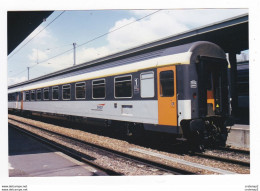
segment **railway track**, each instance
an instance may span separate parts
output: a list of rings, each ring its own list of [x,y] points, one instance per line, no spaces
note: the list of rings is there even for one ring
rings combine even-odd
[[[250,155],[250,151],[248,150],[234,148],[228,147],[218,147],[217,149],[225,151],[228,151],[238,153],[249,155]]]
[[[168,166],[164,164],[150,160],[131,155],[114,150],[100,146],[89,143],[70,137],[61,134],[46,130],[31,124],[26,123],[12,119],[9,119],[9,125],[14,128],[18,129],[31,136],[57,149],[74,158],[90,165],[104,172],[109,175],[125,175],[115,170],[102,166],[97,163],[90,157],[83,153],[68,147],[44,137],[24,129],[22,129],[13,123],[24,125],[36,129],[40,131],[44,134],[48,134],[50,137],[58,135],[59,139],[66,140],[66,142],[73,142],[74,145],[81,145],[81,147],[91,147],[95,150],[101,150],[106,156],[111,155],[116,156],[116,158],[120,158],[124,160],[130,161],[133,163],[139,164],[139,166],[148,166],[151,168],[158,169],[165,172],[178,175],[181,174],[195,174],[193,172],[179,168]]]
[[[194,153],[190,154],[192,155],[204,158],[211,159],[224,162],[228,163],[235,164],[247,167],[250,167],[250,162],[243,161],[229,158],[225,157],[222,157],[214,155],[202,153]]]
[[[66,139],[74,145],[86,145],[83,147],[91,147],[96,149],[96,153],[101,151],[105,153],[102,155],[113,155],[119,159],[117,160],[133,161],[129,163],[138,163],[140,167],[145,166],[151,168],[156,171],[156,169],[161,172],[167,172],[164,174],[217,174],[234,174],[239,173],[246,174],[250,172],[249,163],[241,164],[244,162],[237,162],[236,159],[240,159],[238,155],[234,157],[236,162],[231,162],[219,157],[212,156],[213,152],[208,158],[205,154],[198,157],[200,153],[195,157],[190,153],[183,153],[177,154],[171,149],[166,150],[160,147],[152,149],[154,147],[146,147],[145,145],[141,146],[129,143],[126,141],[115,138],[111,138],[104,136],[101,134],[90,133],[83,128],[73,124],[73,128],[67,125],[66,127],[58,126],[54,123],[48,123],[21,117],[10,115],[9,120],[12,123],[19,123],[19,125],[29,126],[33,129],[48,134],[49,137],[58,136],[63,138],[59,139]],[[136,175],[134,174],[128,174],[128,172],[114,171],[122,175]],[[222,169],[234,169],[230,171]],[[243,158],[247,161],[249,158]],[[109,169],[114,170],[114,169],[109,167]],[[218,152],[222,152],[219,149]],[[223,151],[224,153],[229,151]],[[233,159],[233,156],[229,157]]]
[[[99,175],[101,170],[101,174],[114,175],[121,175],[121,174],[109,169],[103,167],[99,165],[92,162],[91,161],[90,157],[89,157],[84,154],[71,149],[55,142],[42,137],[29,131],[22,129],[14,125],[9,123],[9,127],[14,128],[20,132],[21,132],[36,140],[45,144],[62,152],[75,159],[91,166],[99,170],[99,174],[98,172]]]

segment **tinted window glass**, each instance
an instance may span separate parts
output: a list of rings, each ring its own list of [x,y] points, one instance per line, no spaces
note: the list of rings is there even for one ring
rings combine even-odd
[[[41,100],[41,89],[38,89],[37,92],[37,100]]]
[[[35,100],[35,90],[31,90],[31,101],[34,100]]]
[[[93,80],[92,83],[92,89],[93,87],[92,93],[93,91],[92,97],[95,98],[105,98],[105,88],[106,84],[105,83],[105,79],[100,79],[102,80]]]
[[[160,93],[161,97],[172,97],[174,94],[174,74],[172,70],[168,70],[170,71],[164,71],[160,72]]]
[[[69,85],[63,85],[62,87],[63,91],[63,95],[62,93],[63,97],[64,100],[69,100],[71,95],[70,91],[71,93],[71,86]]]
[[[44,100],[49,100],[49,88],[44,88]]]
[[[8,95],[8,101],[15,101],[15,93],[11,93],[9,94]]]
[[[75,93],[76,91],[76,99],[84,99],[86,96],[86,86],[85,82],[81,82],[83,83],[77,83],[75,89],[76,87]]]
[[[115,97],[118,98],[128,98],[132,97],[132,77],[130,76],[125,76],[123,77],[119,77],[115,78]]]
[[[25,97],[26,101],[29,101],[30,97],[30,95],[28,91],[25,93]]]
[[[54,100],[58,100],[59,98],[59,90],[58,86],[54,87],[52,89],[52,99]]]

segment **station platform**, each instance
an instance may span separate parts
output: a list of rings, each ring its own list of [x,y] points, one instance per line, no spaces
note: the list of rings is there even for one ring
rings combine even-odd
[[[227,141],[227,145],[233,146],[241,148],[250,148],[250,125],[235,124],[235,125],[231,127],[231,130],[228,136]]]
[[[30,137],[21,133],[13,128],[9,128],[9,133],[8,131],[9,139],[9,177],[18,177],[22,176],[29,177],[38,177],[61,176],[90,176],[97,175],[95,169],[80,162],[64,154],[45,145]]]

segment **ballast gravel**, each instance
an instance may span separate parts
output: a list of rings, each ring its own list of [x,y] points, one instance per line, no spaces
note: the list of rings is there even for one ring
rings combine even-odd
[[[233,172],[239,174],[250,174],[250,168],[241,166],[240,165],[230,164],[222,162],[209,159],[200,158],[195,156],[183,155],[156,150],[149,148],[142,147],[138,145],[132,144],[126,141],[95,134],[80,130],[67,128],[26,118],[13,115],[9,114],[9,123],[10,123],[34,132],[37,133],[38,130],[28,126],[19,124],[13,120],[18,121],[50,131],[71,137],[89,143],[97,145],[118,151],[124,153],[130,154],[139,157],[162,163],[169,166],[176,167],[187,170],[193,172],[197,174],[219,174],[214,172],[201,169],[194,167],[188,166],[156,157],[140,153],[130,150],[132,148],[138,148],[172,157],[203,165],[209,166]],[[80,146],[71,144],[70,147],[81,152],[83,152],[87,155],[94,157],[96,160],[112,169],[125,175],[168,175],[169,173],[164,172],[157,169],[150,168],[144,165],[140,164],[130,164],[122,162],[120,159],[111,161],[111,158],[104,156],[102,157],[92,150],[83,149]],[[51,138],[55,139],[56,136],[48,136],[49,140]],[[55,140],[62,142],[62,140]],[[240,159],[243,160],[248,160],[246,159]]]

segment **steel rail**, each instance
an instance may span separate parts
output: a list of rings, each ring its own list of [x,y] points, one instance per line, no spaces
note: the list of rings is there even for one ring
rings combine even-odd
[[[8,126],[17,130],[29,136],[34,139],[60,151],[73,158],[89,165],[99,170],[100,171],[104,172],[109,175],[113,176],[117,175],[115,176],[123,175],[119,173],[107,168],[101,166],[96,164],[96,163],[89,161],[94,159],[92,159],[83,153],[74,150],[63,145],[57,143],[48,139],[41,137],[38,135],[29,131],[16,126],[10,123],[8,123]],[[94,173],[95,175],[99,175],[100,173],[100,172],[98,173]]]
[[[39,129],[43,131],[57,135],[74,141],[96,148],[100,150],[102,150],[111,154],[116,155],[122,158],[124,158],[128,160],[130,159],[133,161],[141,163],[148,166],[152,167],[168,172],[178,175],[187,175],[196,174],[196,173],[186,170],[176,167],[169,166],[159,162],[157,162],[139,157],[129,154],[118,151],[108,148],[98,145],[97,145],[84,141],[64,135],[44,129],[41,128],[34,125],[15,120],[16,119],[10,119],[12,120],[22,124],[27,125],[31,127]]]
[[[211,155],[203,153],[199,153],[195,152],[196,153],[191,153],[191,155],[193,155],[201,157],[215,160],[229,163],[236,164],[243,166],[250,167],[250,162],[247,162],[234,159],[221,157],[215,155]]]
[[[227,147],[219,147],[216,149],[227,151],[235,152],[243,154],[250,155],[250,151],[248,150],[239,149]]]

